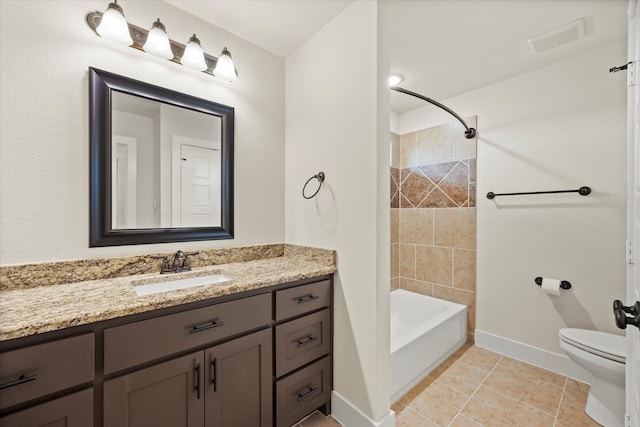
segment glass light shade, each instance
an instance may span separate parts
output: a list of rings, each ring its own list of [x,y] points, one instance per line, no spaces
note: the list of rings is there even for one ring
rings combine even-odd
[[[164,25],[158,19],[153,25],[148,34],[147,39],[143,47],[144,51],[162,59],[172,59],[174,56],[170,46],[170,43]]]
[[[233,61],[230,53],[225,46],[222,52],[218,58],[216,66],[213,71],[215,76],[227,81],[231,82],[237,80],[237,75]]]
[[[96,31],[100,36],[117,43],[129,46],[133,44],[133,41],[130,35],[128,24],[123,14],[122,8],[114,2],[109,4],[108,8],[102,16],[101,21],[96,30]]]
[[[186,46],[182,57],[180,61],[185,66],[198,71],[205,71],[208,67],[205,61],[204,53],[201,47],[199,39],[194,34],[190,39]]]

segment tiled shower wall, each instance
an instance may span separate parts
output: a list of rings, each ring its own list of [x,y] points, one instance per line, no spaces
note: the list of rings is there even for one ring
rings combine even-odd
[[[464,137],[464,128],[458,121],[453,121],[441,125],[402,135],[392,134],[391,177],[391,281],[392,289],[400,288],[464,304],[468,307],[468,338],[472,342],[475,325],[476,247],[476,138],[469,140]],[[473,117],[464,120],[471,126],[476,127],[477,119]]]

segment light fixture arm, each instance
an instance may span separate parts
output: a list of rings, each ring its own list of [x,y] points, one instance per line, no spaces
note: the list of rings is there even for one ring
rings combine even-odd
[[[418,98],[434,105],[444,110],[453,116],[459,121],[460,121],[465,128],[465,138],[470,139],[474,138],[476,135],[476,129],[469,127],[465,121],[456,113],[452,110],[444,105],[430,98],[424,96],[420,94],[407,90],[398,86],[393,86],[389,88],[395,91],[409,95]]]
[[[143,46],[146,42],[149,31],[135,25],[128,23],[130,34],[133,40],[133,43],[130,47],[144,52]],[[181,65],[180,59],[183,55],[185,49],[185,45],[169,39],[170,44],[174,57],[168,60]],[[96,30],[101,21],[103,13],[98,11],[87,14],[86,19],[87,23],[91,29],[99,35]],[[203,72],[208,74],[214,76],[213,70],[214,70],[218,61],[217,57],[204,53],[204,56],[207,67]]]

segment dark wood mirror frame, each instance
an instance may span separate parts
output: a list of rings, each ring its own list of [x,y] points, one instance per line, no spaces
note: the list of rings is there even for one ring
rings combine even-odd
[[[95,247],[190,241],[233,239],[233,220],[234,208],[233,204],[234,150],[234,109],[230,107],[93,68],[89,68],[90,124],[90,247]],[[222,155],[221,174],[221,225],[217,227],[154,228],[136,229],[112,229],[112,187],[111,180],[112,128],[111,94],[113,90],[158,101],[164,103],[219,117],[222,125],[221,146]]]

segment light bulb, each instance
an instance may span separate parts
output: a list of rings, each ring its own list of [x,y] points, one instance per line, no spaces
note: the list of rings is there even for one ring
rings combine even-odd
[[[168,38],[165,27],[158,18],[154,23],[148,34],[147,39],[143,47],[144,51],[163,59],[172,59],[174,56],[170,46],[169,38]]]
[[[218,58],[216,66],[213,71],[215,76],[227,81],[231,82],[237,80],[237,75],[233,61],[230,52],[225,47]]]
[[[133,41],[130,35],[128,24],[124,16],[122,8],[115,1],[109,4],[108,8],[102,16],[101,21],[96,30],[96,31],[100,36],[117,43],[129,46],[133,44]]]
[[[390,75],[388,81],[389,86],[392,87],[396,86],[402,82],[403,81],[403,77],[400,75]]]
[[[198,38],[194,34],[189,40],[185,48],[184,53],[180,61],[184,65],[195,70],[200,71],[205,71],[208,67],[205,61],[204,54]]]

